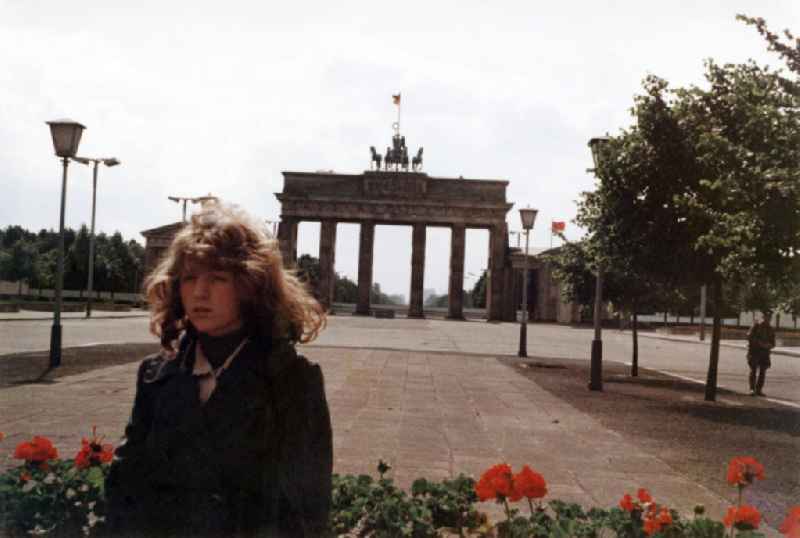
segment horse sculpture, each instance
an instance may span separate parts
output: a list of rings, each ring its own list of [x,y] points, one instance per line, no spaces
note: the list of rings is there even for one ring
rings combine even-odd
[[[401,152],[400,163],[404,171],[408,171],[409,164],[409,160],[407,148],[404,145]]]
[[[370,166],[372,167],[373,163],[375,163],[375,170],[381,170],[381,159],[382,159],[381,155],[377,153],[374,146],[370,146],[371,155],[371,159]]]
[[[417,155],[412,158],[412,171],[417,171],[422,168],[423,158],[423,147],[420,147],[418,151]]]
[[[387,145],[386,152],[384,159],[384,168],[387,172],[389,169],[390,165],[394,163],[394,155],[393,150],[389,147]]]

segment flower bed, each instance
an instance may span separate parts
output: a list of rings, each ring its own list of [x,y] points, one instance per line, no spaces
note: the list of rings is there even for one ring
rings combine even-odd
[[[756,508],[742,504],[742,491],[764,477],[764,467],[751,456],[731,459],[726,480],[738,491],[738,502],[730,508],[722,523],[707,518],[702,507],[696,507],[693,517],[684,519],[675,510],[657,503],[647,489],[641,488],[634,494],[624,493],[616,507],[585,509],[579,505],[556,500],[544,501],[548,490],[545,478],[526,464],[517,474],[506,464],[498,464],[487,470],[478,481],[463,475],[439,483],[419,478],[413,484],[409,495],[384,476],[391,468],[381,460],[378,466],[378,480],[366,475],[334,475],[329,536],[344,535],[381,538],[431,538],[443,536],[513,538],[617,537],[622,538],[758,538],[762,518]],[[74,458],[61,460],[57,450],[47,438],[38,436],[17,446],[13,456],[23,463],[0,474],[0,529],[12,536],[35,535],[90,536],[102,527],[104,519],[104,481],[113,453],[113,446],[103,443],[94,430],[91,439],[84,438]],[[800,538],[800,506],[794,506],[779,529],[788,538]],[[493,523],[477,507],[477,501],[495,501],[504,508],[505,520]]]

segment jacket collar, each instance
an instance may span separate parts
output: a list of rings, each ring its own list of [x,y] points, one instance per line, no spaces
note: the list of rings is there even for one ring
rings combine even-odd
[[[263,360],[253,360],[247,361],[247,367],[254,375],[263,376],[270,380],[278,379],[290,364],[298,357],[293,343],[287,338],[274,338],[269,342],[265,342],[261,339],[257,338],[247,343],[242,351],[244,353],[252,353],[251,346],[257,346],[258,352],[266,354]],[[196,337],[184,333],[179,342],[178,351],[174,359],[163,359],[147,382],[154,382],[163,380],[180,372],[191,373],[193,365],[191,358],[191,354],[196,343]]]

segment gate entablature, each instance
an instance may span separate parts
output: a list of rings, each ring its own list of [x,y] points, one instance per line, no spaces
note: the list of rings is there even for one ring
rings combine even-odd
[[[446,226],[460,224],[470,228],[487,228],[504,225],[506,214],[514,204],[506,203],[506,188],[509,181],[442,178],[432,177],[422,173],[367,172],[358,175],[294,172],[284,172],[284,190],[276,195],[281,204],[281,218],[319,221],[329,219],[345,222],[373,221],[377,223],[400,224],[424,223],[430,225]]]

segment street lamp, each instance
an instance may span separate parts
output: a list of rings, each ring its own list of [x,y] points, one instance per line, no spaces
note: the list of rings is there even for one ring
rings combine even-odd
[[[595,292],[594,315],[594,336],[591,347],[590,377],[589,390],[602,391],[602,340],[601,317],[602,291],[602,268],[598,259]],[[597,172],[604,155],[604,149],[607,145],[610,139],[608,136],[591,138],[588,144],[591,150],[595,169],[591,169],[602,183],[602,179]]]
[[[94,164],[93,171],[93,187],[92,210],[88,273],[88,296],[86,308],[86,318],[91,317],[92,305],[93,283],[94,261],[95,222],[96,206],[96,195],[98,171],[99,164],[102,163],[109,167],[115,166],[120,164],[119,160],[115,158],[97,158],[77,157],[77,156],[72,159],[84,165]]]
[[[70,158],[75,156],[80,142],[81,136],[85,126],[72,120],[65,119],[46,122],[49,126],[56,155],[62,159],[63,168],[60,213],[58,261],[56,282],[54,318],[51,331],[49,365],[51,369],[60,366],[61,360],[61,314],[64,266],[64,223],[67,177],[67,170]]]
[[[536,217],[539,211],[528,207],[519,210],[523,228],[526,236],[523,278],[522,305],[522,313],[520,325],[520,335],[518,357],[527,357],[527,338],[528,306],[527,302],[528,266],[529,242],[529,231],[533,228]]]
[[[217,201],[218,197],[214,196],[210,194],[206,196],[196,197],[184,197],[168,196],[168,199],[177,203],[182,203],[182,222],[186,223],[186,211],[187,203],[191,202],[195,204],[200,203],[203,208],[207,202],[212,201]]]

